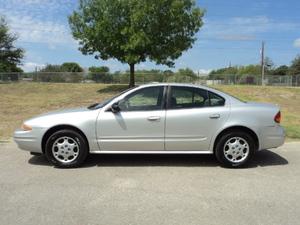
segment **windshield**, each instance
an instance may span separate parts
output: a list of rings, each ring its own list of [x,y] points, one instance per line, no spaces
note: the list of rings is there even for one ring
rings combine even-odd
[[[109,103],[116,98],[125,93],[133,89],[134,88],[130,88],[128,89],[124,91],[123,91],[117,95],[109,99],[107,99],[99,103],[95,103],[87,107],[87,108],[91,110],[96,109],[102,108],[103,107]]]

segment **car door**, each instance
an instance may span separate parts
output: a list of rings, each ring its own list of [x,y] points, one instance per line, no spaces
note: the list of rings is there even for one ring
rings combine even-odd
[[[120,111],[114,114],[110,109],[100,113],[97,120],[97,138],[100,150],[107,151],[158,151],[164,150],[165,114],[166,112],[164,108],[164,86],[153,86],[149,87],[145,87],[137,90],[127,95],[118,103]]]
[[[229,115],[230,109],[229,104],[226,103],[224,98],[216,94],[200,88],[177,86],[172,86],[168,92],[168,104],[166,114],[165,148],[168,151],[207,151],[209,148],[210,142],[213,135],[218,129],[225,122]]]

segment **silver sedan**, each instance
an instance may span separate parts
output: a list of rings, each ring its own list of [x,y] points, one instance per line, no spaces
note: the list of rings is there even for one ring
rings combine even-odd
[[[59,167],[77,167],[83,163],[88,154],[124,154],[135,153],[142,154],[146,153],[155,154],[214,154],[219,162],[225,167],[240,167],[246,165],[257,150],[280,147],[284,142],[285,133],[280,124],[281,115],[280,110],[276,105],[250,102],[245,102],[217,90],[202,86],[175,84],[149,84],[130,89],[111,99],[88,107],[52,112],[25,121],[21,128],[15,131],[14,139],[20,148],[29,151],[33,154],[45,154],[49,161]]]

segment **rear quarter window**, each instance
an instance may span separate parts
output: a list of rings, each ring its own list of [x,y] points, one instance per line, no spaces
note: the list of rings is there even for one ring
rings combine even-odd
[[[209,97],[210,105],[211,107],[224,106],[225,104],[225,99],[222,97],[214,93],[209,91],[208,93]]]

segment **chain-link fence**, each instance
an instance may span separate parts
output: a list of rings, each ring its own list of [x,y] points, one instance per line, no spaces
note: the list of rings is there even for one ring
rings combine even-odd
[[[166,82],[189,83],[193,83],[209,85],[215,85],[219,84],[226,85],[232,85],[236,84],[241,85],[260,85],[262,84],[270,86],[300,86],[300,75],[287,75],[283,76],[275,75],[266,75],[263,81],[260,76],[254,75],[245,75],[241,76],[235,75],[215,75],[212,77],[205,75],[198,75],[198,76],[173,73],[135,73],[135,81],[137,84],[141,84],[153,82]],[[36,72],[32,73],[0,73],[0,83],[23,82],[42,82],[65,83],[96,83],[119,84],[128,84],[130,75],[126,72],[122,73],[79,73],[57,72]]]
[[[239,76],[235,75],[222,75],[222,78],[219,79],[215,78],[216,79],[211,79],[207,76],[204,82],[205,83],[209,85],[215,84],[219,84],[230,85],[235,84],[244,85],[242,84],[249,85],[262,85],[262,81],[264,85],[271,86],[300,86],[300,75],[266,75],[265,76],[263,80],[260,76],[250,75]]]

